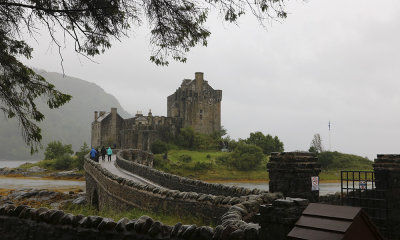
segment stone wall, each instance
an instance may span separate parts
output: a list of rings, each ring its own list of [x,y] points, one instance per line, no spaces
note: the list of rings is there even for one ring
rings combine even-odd
[[[378,154],[373,164],[376,184],[376,189],[386,201],[387,212],[386,221],[383,226],[386,230],[383,235],[389,239],[400,239],[400,154]],[[382,207],[377,204],[377,208],[382,208]]]
[[[228,196],[237,197],[249,195],[256,195],[263,194],[268,192],[257,189],[251,189],[232,186],[234,187],[227,186],[220,184],[216,184],[208,183],[179,176],[163,172],[141,164],[139,164],[133,161],[130,161],[123,157],[125,154],[125,150],[121,150],[117,155],[117,160],[116,162],[119,167],[134,174],[138,175],[155,183],[166,188],[173,189],[185,192],[194,192],[206,194]]]
[[[269,192],[282,192],[284,196],[293,197],[306,198],[313,202],[318,202],[319,190],[312,191],[311,177],[318,176],[321,170],[320,166],[317,162],[317,158],[315,154],[302,152],[283,152],[281,153],[271,153],[270,161],[267,165],[270,180],[269,185]]]
[[[57,240],[94,239],[101,240],[112,239],[116,240],[123,239],[137,239],[146,240],[155,239],[188,240],[207,240],[272,239],[279,240],[285,238],[270,238],[276,235],[277,229],[272,228],[281,225],[276,225],[273,219],[277,219],[275,214],[287,213],[280,218],[287,216],[294,218],[293,214],[288,215],[289,211],[297,214],[304,206],[289,206],[273,203],[267,212],[274,213],[276,218],[269,218],[264,222],[266,215],[262,213],[258,215],[258,219],[263,221],[261,226],[265,226],[267,230],[263,230],[258,224],[245,222],[256,217],[254,213],[259,211],[261,204],[266,203],[272,203],[278,195],[266,195],[231,206],[228,210],[221,218],[221,224],[214,228],[206,226],[186,225],[178,223],[173,226],[168,226],[154,220],[147,216],[143,216],[135,220],[123,218],[116,222],[112,219],[95,216],[74,215],[58,210],[50,210],[46,208],[40,208],[36,209],[25,206],[3,205],[0,209],[0,232],[2,239],[29,240]]]
[[[285,199],[278,199],[274,201],[270,204],[267,204],[260,206],[259,213],[256,217],[256,221],[261,227],[259,234],[259,239],[268,239],[281,240],[288,239],[287,235],[295,225],[295,224],[302,214],[302,213],[309,203],[308,199],[292,198],[287,198]]]

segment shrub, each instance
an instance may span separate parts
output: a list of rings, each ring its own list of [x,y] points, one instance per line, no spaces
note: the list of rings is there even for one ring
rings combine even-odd
[[[208,153],[206,156],[207,159],[210,159],[211,157],[210,153],[209,155]]]
[[[49,169],[54,169],[55,162],[56,160],[54,159],[50,159],[52,160],[43,160],[38,162],[38,166],[42,168]]]
[[[45,150],[44,156],[45,154],[45,160],[55,159],[62,156],[66,154],[73,154],[72,146],[71,144],[67,145],[63,145],[60,141],[53,141],[48,144]]]
[[[188,163],[192,161],[192,157],[189,155],[184,154],[184,155],[179,156],[178,160],[181,162]]]
[[[152,153],[155,154],[159,154],[164,153],[168,151],[168,147],[166,143],[162,141],[158,140],[157,140],[152,144],[151,149]]]
[[[218,164],[227,165],[229,161],[229,156],[227,153],[226,155],[222,155],[217,157],[216,160],[216,161]]]
[[[71,168],[73,160],[72,156],[68,154],[66,154],[62,156],[55,159],[54,168],[58,170],[66,170]]]
[[[246,170],[244,171],[250,170],[255,168],[262,162],[265,157],[261,148],[254,145],[239,143],[229,158],[229,164],[239,170]]]
[[[165,168],[167,163],[168,163],[168,159],[164,159],[162,155],[160,154],[156,155],[154,155],[153,163],[153,167],[156,168]]]
[[[83,142],[85,143],[81,146],[79,151],[75,153],[75,158],[73,158],[72,167],[77,168],[80,170],[84,169],[83,168],[85,156],[88,154],[89,150],[89,148],[86,142]]]
[[[203,170],[208,170],[213,168],[213,164],[210,162],[196,162],[194,166],[193,170],[198,170],[196,171]]]

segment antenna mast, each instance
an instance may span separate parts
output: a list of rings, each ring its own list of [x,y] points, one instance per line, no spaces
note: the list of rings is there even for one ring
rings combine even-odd
[[[330,119],[328,123],[329,137],[329,151],[331,151],[331,131],[330,133],[331,128],[331,124]]]

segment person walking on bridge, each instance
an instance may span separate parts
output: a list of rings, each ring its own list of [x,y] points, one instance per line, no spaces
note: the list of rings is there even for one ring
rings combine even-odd
[[[98,148],[96,148],[96,152],[94,160],[95,162],[99,162],[100,152]]]
[[[95,161],[96,151],[93,146],[90,152],[90,157],[93,161],[94,159]]]
[[[103,146],[101,150],[102,161],[105,161],[105,156],[107,153],[107,151],[104,146]]]
[[[108,161],[111,161],[112,151],[111,147],[110,147],[107,149]]]

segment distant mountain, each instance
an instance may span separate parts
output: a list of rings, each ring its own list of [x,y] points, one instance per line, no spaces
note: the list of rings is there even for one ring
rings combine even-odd
[[[47,81],[55,85],[57,89],[72,96],[72,100],[59,109],[49,109],[44,102],[39,101],[37,105],[45,116],[45,120],[40,125],[43,137],[42,144],[44,148],[52,141],[58,140],[65,144],[71,144],[75,152],[85,141],[90,146],[91,123],[94,118],[94,111],[98,110],[110,111],[110,107],[116,107],[120,115],[125,118],[130,117],[130,114],[123,109],[117,99],[112,95],[105,92],[102,88],[97,85],[78,78],[63,76],[62,74],[37,70]],[[26,146],[22,138],[20,129],[16,120],[4,117],[0,124],[0,159],[5,159],[12,160],[17,159],[21,160],[28,159],[39,159],[43,157],[44,149],[38,153],[30,156],[30,148]]]

